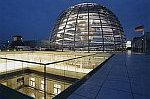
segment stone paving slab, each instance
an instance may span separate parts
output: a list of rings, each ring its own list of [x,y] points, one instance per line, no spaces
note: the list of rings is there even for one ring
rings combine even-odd
[[[105,62],[104,66],[100,69],[89,79],[75,91],[67,98],[69,99],[150,99],[150,55],[142,54],[134,54],[130,55],[126,54],[115,54],[106,64]]]

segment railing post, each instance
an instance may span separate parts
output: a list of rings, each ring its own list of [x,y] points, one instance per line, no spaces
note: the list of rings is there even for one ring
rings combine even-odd
[[[46,65],[44,65],[44,99],[46,99]]]

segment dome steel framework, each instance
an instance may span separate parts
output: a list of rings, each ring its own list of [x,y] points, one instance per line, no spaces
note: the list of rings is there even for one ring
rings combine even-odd
[[[82,50],[87,51],[113,51],[120,50],[124,49],[125,43],[123,28],[122,27],[119,20],[118,19],[110,10],[105,7],[95,3],[83,3],[71,7],[64,11],[59,17],[54,27],[53,32],[51,36],[51,41],[55,48],[63,51],[64,50],[71,50],[78,51]]]

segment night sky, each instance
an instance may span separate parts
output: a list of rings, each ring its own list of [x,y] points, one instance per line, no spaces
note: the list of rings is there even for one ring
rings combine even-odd
[[[134,36],[139,36],[142,34],[134,32],[134,27],[138,25],[144,25],[145,27],[145,31],[150,31],[150,0],[0,0],[0,41],[3,40],[10,40],[13,35],[22,35],[25,41],[26,40],[35,40],[48,39],[51,32],[58,16],[61,12],[69,7],[79,3],[86,2],[93,2],[98,3],[105,6],[110,9],[113,13],[114,12],[121,22],[122,25],[124,29],[127,40],[131,40]]]

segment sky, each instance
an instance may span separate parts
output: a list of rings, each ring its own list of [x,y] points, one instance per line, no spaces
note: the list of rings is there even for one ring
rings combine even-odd
[[[72,6],[79,3],[88,2],[92,2],[100,4],[106,7],[112,11],[118,18],[123,26],[124,30],[127,40],[132,40],[133,37],[142,35],[142,33],[136,33],[134,32],[134,28],[139,25],[144,25],[145,29],[146,32],[150,32],[150,0],[0,0],[0,41],[5,40],[11,40],[12,36],[17,35],[22,35],[24,40],[37,40],[48,39],[50,34],[60,13],[71,6]]]

